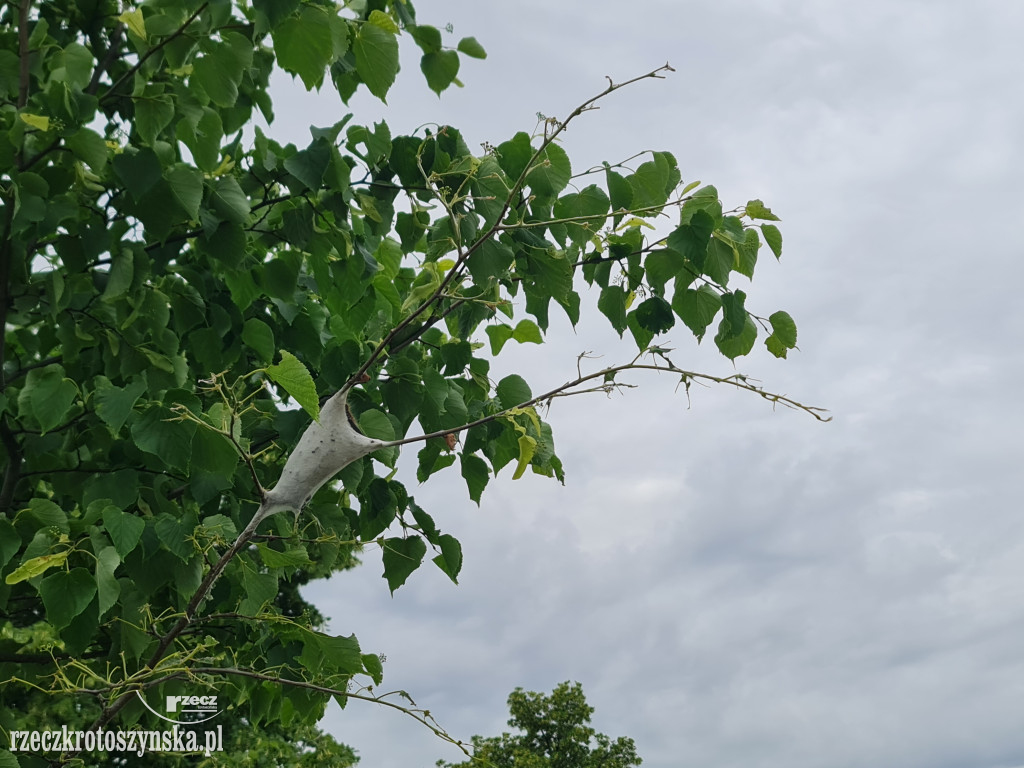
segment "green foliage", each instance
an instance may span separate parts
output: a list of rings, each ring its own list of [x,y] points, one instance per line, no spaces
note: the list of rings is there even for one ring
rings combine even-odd
[[[0,304],[5,335],[0,350],[0,681],[0,729],[22,729],[53,701],[75,701],[81,724],[156,724],[133,696],[139,686],[155,697],[180,690],[182,679],[217,691],[234,722],[238,748],[249,739],[263,761],[302,764],[300,742],[324,744],[313,728],[332,694],[341,703],[381,682],[382,666],[353,636],[325,636],[319,614],[298,596],[299,585],[353,566],[358,552],[377,549],[392,593],[427,560],[456,582],[464,559],[458,539],[441,530],[393,475],[403,444],[419,441],[417,476],[421,482],[456,464],[474,503],[503,467],[564,480],[551,429],[533,407],[599,376],[612,387],[615,373],[587,375],[540,396],[515,373],[495,382],[489,367],[509,342],[542,344],[553,308],[580,323],[584,296],[656,363],[637,366],[679,372],[653,340],[684,325],[700,340],[722,310],[714,343],[730,359],[751,351],[760,326],[771,354],[783,356],[796,345],[796,328],[788,314],[751,315],[744,292],[727,286],[734,273],[752,279],[761,240],[781,254],[777,217],[758,200],[726,213],[714,187],[684,184],[674,155],[657,151],[580,175],[560,142],[565,123],[550,119],[476,155],[456,127],[442,126],[397,136],[387,124],[361,125],[349,114],[331,126],[312,126],[306,146],[281,143],[254,125],[258,113],[273,124],[269,78],[276,67],[345,105],[361,87],[385,100],[398,74],[400,45],[417,44],[427,88],[439,94],[455,83],[463,63],[487,55],[473,36],[449,41],[439,28],[419,23],[411,2],[300,0],[239,2],[70,0],[8,5],[0,20]],[[273,509],[267,503],[287,473],[302,495]],[[678,208],[678,225],[656,240],[652,223]],[[358,454],[332,454],[340,443],[361,446]]]
[[[594,709],[588,705],[580,684],[566,682],[558,685],[550,696],[517,688],[507,699],[511,716],[507,725],[521,732],[517,734],[504,733],[499,737],[472,737],[473,759],[456,764],[438,761],[439,768],[476,768],[481,765],[490,768],[632,768],[641,764],[632,739],[623,736],[614,740],[589,726]]]

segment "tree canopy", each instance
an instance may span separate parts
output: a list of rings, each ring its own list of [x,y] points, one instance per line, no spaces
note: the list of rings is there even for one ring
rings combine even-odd
[[[624,85],[669,74],[667,65],[625,82],[612,82],[561,119],[550,118],[476,154],[454,126],[434,125],[404,136],[382,122],[364,126],[343,108],[359,88],[385,100],[399,71],[399,45],[417,46],[427,87],[439,94],[456,83],[465,59],[486,57],[481,44],[419,21],[410,0],[144,0],[17,0],[0,11],[0,457],[0,730],[46,727],[44,713],[62,711],[81,727],[157,725],[148,703],[178,694],[214,693],[237,727],[265,734],[315,725],[329,700],[368,699],[399,707],[442,733],[425,711],[378,696],[383,662],[350,635],[332,636],[296,587],[352,566],[356,551],[379,550],[392,593],[427,559],[456,582],[462,563],[461,544],[422,509],[394,472],[404,445],[414,445],[418,481],[444,471],[460,475],[476,504],[491,478],[510,465],[514,479],[529,471],[563,481],[551,427],[538,407],[566,394],[615,388],[629,371],[660,371],[682,382],[716,381],[819,415],[738,375],[721,378],[679,368],[657,338],[681,324],[732,360],[751,352],[760,333],[769,352],[782,358],[796,346],[796,325],[783,310],[763,318],[751,311],[736,278],[752,279],[760,255],[782,255],[776,215],[757,199],[727,211],[714,187],[685,179],[672,153],[654,150],[589,169],[574,168],[561,141],[565,127]],[[585,298],[634,346],[622,364],[587,372],[539,395],[520,374],[493,380],[490,363],[509,343],[543,343],[553,310],[578,323]],[[282,144],[255,124],[257,113],[274,125],[269,79],[276,67],[339,101],[337,123],[311,127],[307,145]],[[71,759],[65,754],[19,755],[22,766]],[[670,234],[655,239],[650,224],[671,214]]]
[[[439,768],[634,768],[642,763],[631,737],[618,737],[614,741],[606,735],[598,733],[589,725],[594,708],[588,705],[580,684],[567,682],[558,685],[550,696],[517,688],[508,698],[510,717],[508,725],[522,732],[517,734],[504,733],[498,737],[473,736],[473,759],[456,764],[438,761]]]

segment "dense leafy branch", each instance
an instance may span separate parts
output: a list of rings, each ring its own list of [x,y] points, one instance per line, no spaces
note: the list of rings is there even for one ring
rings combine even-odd
[[[627,86],[646,79],[663,79],[663,72],[674,70],[667,64],[646,74],[616,84],[608,77],[609,83],[604,90],[580,104],[563,121],[555,121],[555,129],[545,133],[543,140],[517,178],[503,201],[495,222],[472,246],[464,250],[460,248],[458,258],[442,279],[434,292],[408,315],[391,329],[349,381],[348,387],[358,383],[386,352],[392,341],[438,301],[448,286],[457,278],[463,275],[467,261],[483,244],[505,228],[500,222],[506,217],[514,201],[517,200],[529,174],[534,169],[546,150],[575,118],[592,109],[598,101]],[[450,216],[455,216],[455,212],[441,194],[437,198],[446,208]],[[418,160],[418,168],[430,184],[430,178]],[[548,227],[554,222],[544,222],[536,225]]]
[[[193,12],[177,30],[163,38],[160,42],[150,48],[139,57],[138,61],[119,77],[100,98],[101,102],[117,96],[120,87],[133,78],[149,59],[159,53],[165,47],[184,34],[189,27],[196,21],[209,6],[209,2],[204,2]]]
[[[677,367],[657,340],[681,322],[700,343],[711,327],[716,348],[731,361],[751,352],[761,329],[768,352],[780,358],[797,348],[796,324],[788,314],[753,315],[731,277],[752,279],[762,244],[778,259],[783,244],[774,213],[758,200],[726,211],[715,188],[684,181],[673,154],[651,150],[575,174],[563,143],[567,126],[624,86],[667,75],[669,65],[606,87],[567,115],[474,153],[455,126],[436,126],[397,136],[388,124],[358,125],[349,114],[330,127],[313,126],[307,146],[280,143],[252,123],[257,111],[273,124],[270,78],[276,67],[308,89],[334,91],[345,104],[361,87],[383,99],[397,77],[400,44],[417,45],[427,86],[438,94],[457,81],[462,60],[486,56],[474,37],[448,42],[440,29],[418,22],[411,1],[339,4],[314,0],[138,3],[17,0],[2,19],[0,98],[0,445],[0,729],[34,729],[59,692],[73,697],[68,727],[151,720],[138,696],[179,693],[192,684],[213,687],[244,716],[232,725],[241,765],[246,737],[291,725],[309,735],[331,696],[380,700],[347,686],[358,675],[380,684],[383,663],[351,637],[326,635],[318,612],[300,598],[299,586],[353,566],[364,546],[378,548],[389,590],[399,589],[427,557],[454,582],[461,572],[462,550],[394,477],[401,447],[417,443],[416,476],[422,482],[456,464],[473,502],[505,466],[565,480],[551,428],[537,407],[562,396],[615,390],[632,370],[669,374],[682,383],[722,383],[825,420],[824,413],[738,375],[718,377]],[[638,350],[631,362],[584,373],[537,396],[518,373],[494,381],[490,363],[509,344],[543,344],[552,306],[576,323],[594,321],[590,297],[601,315]],[[679,220],[667,237],[648,238],[649,222],[671,211]]]

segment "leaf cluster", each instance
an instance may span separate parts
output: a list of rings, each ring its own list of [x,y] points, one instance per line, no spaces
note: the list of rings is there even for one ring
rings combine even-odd
[[[796,345],[796,327],[784,311],[763,320],[748,312],[745,292],[728,286],[733,272],[751,279],[762,240],[779,257],[782,243],[771,211],[758,201],[725,214],[714,187],[683,183],[675,157],[665,151],[575,174],[560,138],[566,124],[625,84],[612,84],[569,116],[475,153],[452,125],[401,134],[384,122],[360,126],[349,113],[330,126],[312,126],[306,146],[282,143],[255,126],[256,116],[274,122],[269,77],[276,68],[346,104],[360,87],[385,100],[398,74],[400,44],[417,46],[427,87],[438,94],[458,81],[462,61],[486,55],[472,36],[449,42],[440,29],[419,22],[409,0],[208,0],[9,2],[0,15],[0,461],[0,681],[0,729],[15,729],[41,697],[78,696],[97,705],[95,724],[149,722],[134,692],[154,696],[209,685],[252,727],[313,725],[332,696],[344,703],[349,686],[378,686],[382,663],[350,637],[325,635],[321,616],[297,593],[301,584],[351,567],[365,547],[378,548],[392,593],[427,559],[455,582],[463,551],[394,477],[401,445],[418,441],[417,478],[422,482],[456,463],[473,501],[501,469],[565,479],[540,402],[522,376],[491,377],[491,361],[510,343],[544,343],[552,305],[579,323],[584,283],[596,286],[598,308],[621,335],[628,329],[642,352],[681,319],[699,340],[721,311],[715,343],[729,359],[751,351],[758,324],[771,326],[767,349],[781,357]],[[290,521],[278,516],[247,527],[323,403],[344,391],[352,428],[387,445],[343,467]],[[680,222],[667,237],[651,242],[645,233],[671,210]]]

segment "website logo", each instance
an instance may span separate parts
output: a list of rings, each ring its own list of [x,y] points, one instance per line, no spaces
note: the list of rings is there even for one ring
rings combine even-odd
[[[220,714],[216,695],[192,695],[188,694],[166,695],[162,713],[148,703],[140,691],[136,691],[137,696],[146,708],[159,718],[172,723],[183,725],[192,725],[202,723],[211,720]]]

